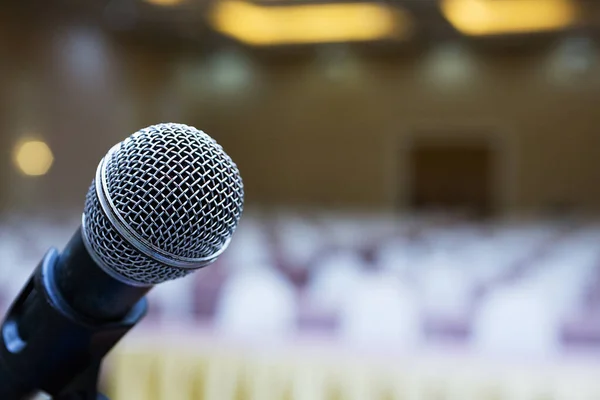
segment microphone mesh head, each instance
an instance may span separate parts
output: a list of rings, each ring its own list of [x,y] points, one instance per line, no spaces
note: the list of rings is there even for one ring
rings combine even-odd
[[[101,163],[96,178],[87,194],[83,222],[84,239],[92,254],[106,270],[131,283],[149,285],[180,277],[214,260],[226,247],[237,225],[243,209],[243,185],[237,166],[210,136],[190,126],[169,123],[151,126],[135,133],[109,151]]]

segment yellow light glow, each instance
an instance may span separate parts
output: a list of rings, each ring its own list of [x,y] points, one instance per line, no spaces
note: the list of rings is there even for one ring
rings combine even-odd
[[[450,23],[461,32],[468,35],[490,35],[512,33],[523,33],[556,30],[573,25],[577,19],[578,10],[572,1],[568,0],[444,0],[441,5],[442,11]]]
[[[211,14],[210,21],[217,31],[251,45],[265,45],[334,42],[367,41],[390,38],[403,38],[409,33],[409,16],[400,10],[394,10],[382,5],[371,3],[320,4],[285,6],[260,6],[242,1],[226,0],[217,3]]]
[[[169,6],[175,6],[182,3],[182,0],[145,0],[145,2],[158,6],[168,7]]]
[[[25,141],[18,145],[15,150],[14,157],[16,165],[23,174],[30,176],[38,176],[45,175],[50,168],[54,160],[54,158],[51,150],[46,143],[39,141]]]

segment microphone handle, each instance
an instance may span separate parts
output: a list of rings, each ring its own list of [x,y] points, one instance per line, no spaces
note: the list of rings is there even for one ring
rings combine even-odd
[[[78,312],[97,321],[108,321],[122,319],[140,299],[150,290],[153,286],[135,286],[127,284],[106,273],[93,259],[84,244],[81,227],[79,227],[60,255],[56,268],[56,279],[58,288],[65,301]]]
[[[60,259],[57,249],[51,248],[30,277],[27,283],[11,306],[0,328],[0,400],[20,400],[37,392],[42,391],[52,396],[60,396],[74,382],[80,380],[95,390],[96,379],[81,378],[82,373],[93,371],[97,373],[104,355],[146,314],[147,304],[145,297],[138,301],[123,318],[107,322],[92,318],[77,311],[66,301],[58,287],[57,268]]]

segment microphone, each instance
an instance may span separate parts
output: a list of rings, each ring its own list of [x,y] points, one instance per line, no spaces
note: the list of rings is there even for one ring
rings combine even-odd
[[[20,399],[41,390],[56,398],[95,398],[97,374],[103,357],[125,333],[144,317],[147,307],[144,295],[156,284],[185,276],[211,263],[227,248],[243,211],[244,187],[237,166],[214,139],[198,129],[183,124],[165,123],[142,129],[111,148],[100,163],[86,197],[81,225],[60,255],[56,249],[50,249],[11,306],[0,329],[0,398],[4,400]]]

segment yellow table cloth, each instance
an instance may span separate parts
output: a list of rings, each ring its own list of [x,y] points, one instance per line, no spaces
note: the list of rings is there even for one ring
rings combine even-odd
[[[116,349],[107,362],[105,378],[107,393],[114,400],[365,400],[600,400],[600,362],[590,357],[573,357],[542,361],[515,360],[493,361],[471,356],[464,352],[454,352],[441,349],[412,354],[375,354],[351,352],[334,342],[317,346],[301,344],[269,346],[255,345],[242,346],[202,336],[189,340],[161,337],[140,342],[130,341]]]

